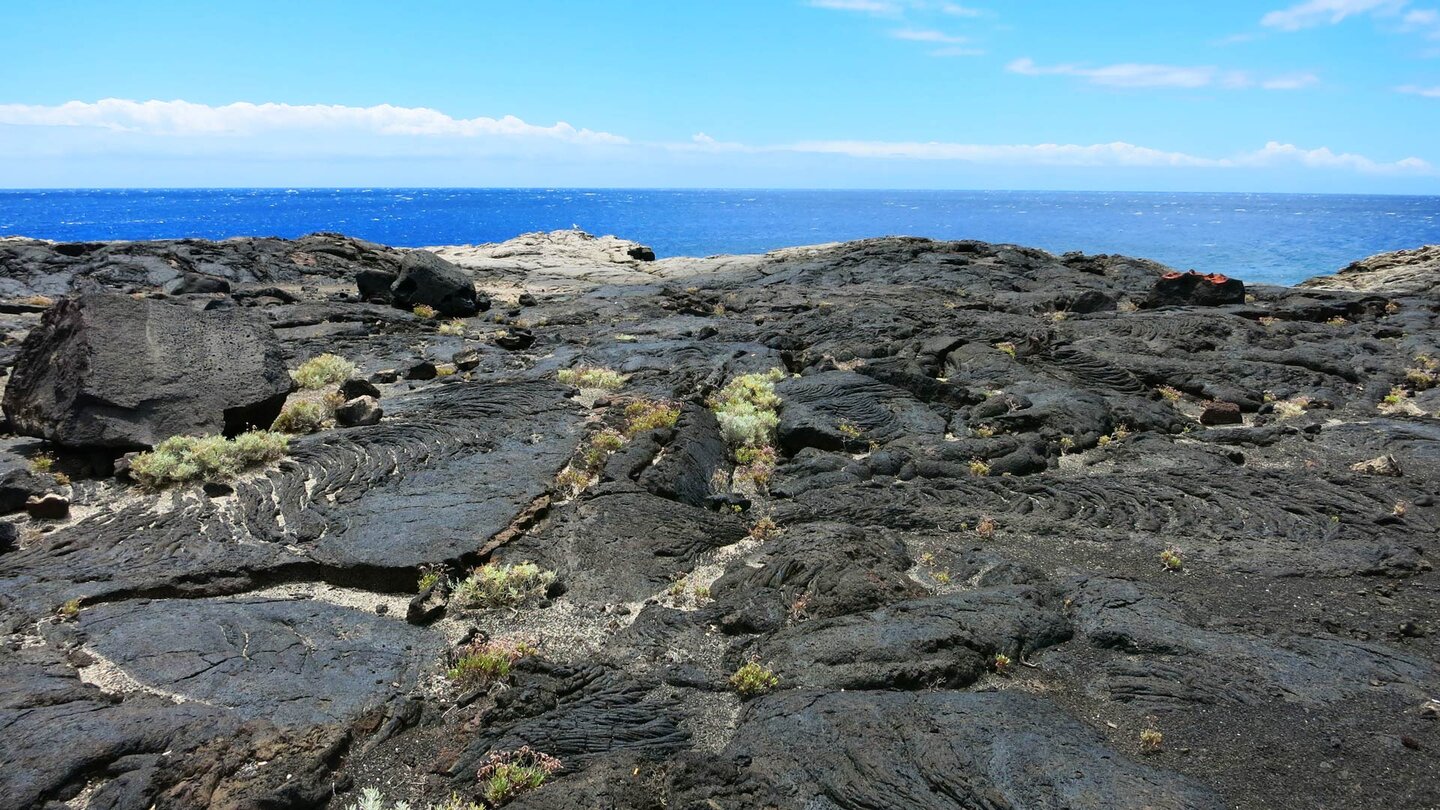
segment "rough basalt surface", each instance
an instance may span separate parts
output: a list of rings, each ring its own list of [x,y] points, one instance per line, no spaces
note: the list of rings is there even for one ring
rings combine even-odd
[[[368,786],[422,809],[455,795],[478,802],[476,772],[492,753],[529,747],[560,759],[563,769],[506,808],[795,808],[1336,808],[1440,806],[1440,579],[1435,572],[1440,470],[1440,300],[1405,262],[1340,274],[1347,286],[1261,287],[1118,256],[1059,256],[1015,246],[889,238],[708,259],[658,259],[638,244],[573,232],[528,235],[501,245],[438,248],[494,307],[457,323],[421,317],[361,288],[431,259],[338,236],[103,244],[0,243],[0,364],[12,380],[37,373],[20,342],[56,298],[99,287],[194,312],[241,311],[272,329],[286,366],[328,351],[358,364],[339,401],[372,396],[384,417],[295,439],[286,458],[225,483],[148,492],[112,475],[113,453],[0,435],[5,507],[51,492],[71,501],[65,518],[8,517],[0,538],[0,808],[346,808]],[[728,380],[778,368],[774,470],[739,469],[710,405]],[[556,579],[501,607],[467,601],[456,584],[477,564],[531,561]],[[487,640],[535,647],[491,683],[448,678],[457,649]],[[558,370],[604,367],[622,376],[614,391],[562,384]],[[775,673],[773,689],[741,697],[729,678],[750,661]],[[674,408],[675,421],[629,428],[635,403]]]

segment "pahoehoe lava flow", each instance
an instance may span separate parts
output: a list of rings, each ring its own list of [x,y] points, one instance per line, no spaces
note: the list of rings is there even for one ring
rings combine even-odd
[[[1440,577],[1432,568],[1440,526],[1440,287],[1427,251],[1376,258],[1296,287],[1253,285],[1120,256],[1051,253],[1010,245],[892,237],[739,256],[661,259],[634,242],[566,230],[491,245],[399,250],[327,232],[302,238],[79,243],[0,240],[0,317],[7,420],[0,455],[0,808],[349,808],[367,788],[420,808],[987,808],[1440,808]],[[292,436],[282,458],[160,487],[144,480],[142,452],[166,436],[263,428],[298,403],[327,414],[319,429]],[[507,757],[550,764],[538,788],[488,795],[476,775]],[[284,372],[325,353],[355,364],[345,378],[302,390]]]

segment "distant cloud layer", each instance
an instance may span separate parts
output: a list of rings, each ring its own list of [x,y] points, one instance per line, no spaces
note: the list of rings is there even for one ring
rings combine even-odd
[[[1264,15],[1260,21],[1263,26],[1286,31],[1293,31],[1316,26],[1339,23],[1350,17],[1371,13],[1396,13],[1406,5],[1406,0],[1307,0],[1286,8],[1270,12]]]
[[[236,102],[219,107],[180,101],[106,99],[96,102],[71,101],[57,106],[8,104],[0,106],[0,124],[24,126],[85,127],[164,136],[207,135],[248,135],[287,130],[346,130],[385,135],[440,136],[468,138],[486,136],[532,137],[583,143],[626,143],[624,138],[607,133],[576,128],[562,121],[548,127],[533,125],[515,117],[458,119],[432,109],[386,105],[367,107]]]
[[[947,161],[982,165],[1236,169],[1299,168],[1390,175],[1434,175],[1433,166],[1415,157],[1386,163],[1360,155],[1272,142],[1257,150],[1229,156],[1209,157],[1118,142],[1098,144],[989,144],[822,139],[770,145],[724,142],[702,133],[683,143],[646,142],[560,123],[540,127],[511,116],[457,118],[432,109],[384,105],[361,107],[240,102],[217,106],[178,101],[142,101],[108,99],[97,102],[74,101],[58,105],[0,105],[0,125],[9,125],[9,158],[20,161],[25,153],[56,155],[56,132],[90,133],[87,137],[65,142],[73,154],[113,154],[127,150],[149,154],[170,154],[194,147],[209,155],[271,155],[278,160],[311,154],[331,154],[343,143],[350,157],[461,156],[495,143],[526,148],[538,146],[569,161],[600,163],[618,156],[643,161],[667,154],[709,155],[709,160],[745,160],[745,155],[841,156],[863,160]],[[1024,59],[1011,70],[1023,73],[1069,73],[1124,86],[1203,86],[1217,80],[1216,75],[1160,66],[1115,66],[1079,72],[1039,67]],[[1440,96],[1440,88],[1400,88],[1415,94]]]
[[[1061,75],[1081,78],[1095,85],[1123,88],[1197,88],[1216,87],[1239,89],[1257,86],[1268,90],[1295,90],[1315,84],[1320,80],[1315,75],[1307,73],[1294,74],[1258,79],[1245,71],[1225,70],[1211,66],[1180,66],[1156,64],[1125,63],[1096,67],[1068,64],[1044,66],[1027,57],[1012,61],[1006,68],[1009,72],[1030,76]]]

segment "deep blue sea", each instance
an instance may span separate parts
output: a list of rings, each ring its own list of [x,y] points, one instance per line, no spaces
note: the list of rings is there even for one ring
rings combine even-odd
[[[612,234],[650,245],[661,256],[759,252],[780,247],[897,234],[1016,243],[1061,252],[1120,253],[1151,258],[1179,268],[1224,273],[1252,281],[1288,283],[1335,270],[1368,254],[1440,242],[1440,197],[1186,193],[920,191],[472,189],[183,189],[0,191],[0,234],[74,241],[258,235],[293,237],[319,230],[337,231],[391,245],[414,246],[500,241],[528,231],[577,227],[596,234]]]

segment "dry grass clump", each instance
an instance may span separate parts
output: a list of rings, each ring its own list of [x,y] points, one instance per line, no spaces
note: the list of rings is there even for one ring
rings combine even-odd
[[[423,319],[433,319],[438,316],[438,311],[434,307],[424,304],[414,305],[412,312],[413,314]]]
[[[463,319],[455,318],[441,324],[438,329],[439,334],[450,336],[463,336],[466,331],[466,325]]]
[[[316,432],[326,427],[333,414],[333,409],[318,401],[300,400],[286,404],[271,426],[272,430],[290,434],[307,434]]]
[[[623,386],[628,377],[608,368],[582,366],[574,369],[562,369],[557,372],[557,380],[563,384],[585,389],[617,390]]]
[[[556,572],[542,569],[529,561],[516,564],[487,564],[476,568],[455,587],[454,598],[462,607],[482,609],[516,606],[543,599],[549,588],[556,580]]]
[[[291,376],[299,387],[309,390],[315,390],[344,382],[357,370],[354,363],[338,355],[327,353],[309,359],[291,372]]]
[[[231,478],[248,468],[270,462],[283,457],[288,449],[288,437],[272,431],[250,431],[229,440],[219,435],[202,437],[176,436],[162,441],[151,451],[137,455],[131,463],[130,474],[140,485],[153,489],[159,489],[171,484],[198,480],[217,481]]]

